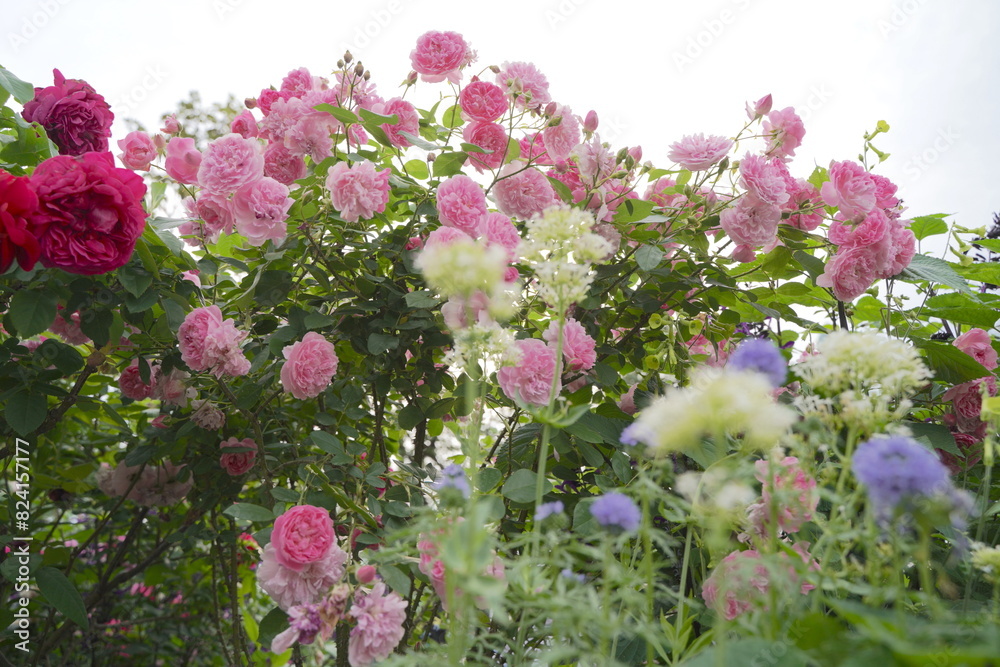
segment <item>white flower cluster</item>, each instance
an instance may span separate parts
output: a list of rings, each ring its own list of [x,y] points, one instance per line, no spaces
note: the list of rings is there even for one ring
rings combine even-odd
[[[517,362],[518,352],[515,343],[515,336],[511,330],[494,325],[481,325],[477,324],[455,332],[455,346],[445,354],[444,362],[449,366],[455,368],[464,368],[474,360],[485,362],[488,369]]]
[[[809,357],[795,366],[795,371],[813,391],[823,396],[834,396],[850,391],[864,391],[876,388],[891,396],[907,396],[917,392],[933,375],[925,365],[916,349],[902,341],[883,337],[873,333],[854,333],[838,330],[824,337],[818,344],[818,354]]]
[[[503,289],[507,260],[504,249],[499,246],[486,246],[470,237],[432,245],[423,249],[416,258],[415,263],[417,267],[423,274],[428,284],[444,296],[470,297],[477,290],[489,295]]]

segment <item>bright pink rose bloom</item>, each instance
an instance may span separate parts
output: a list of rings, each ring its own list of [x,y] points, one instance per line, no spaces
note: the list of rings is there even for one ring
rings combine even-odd
[[[258,447],[255,441],[249,437],[239,441],[236,437],[232,437],[220,443],[221,454],[220,459],[220,465],[231,476],[239,476],[251,470],[254,464]],[[232,452],[226,451],[234,448],[248,450],[246,451]]]
[[[257,140],[247,139],[233,132],[211,142],[205,150],[198,172],[198,184],[204,189],[221,194],[228,195],[236,192],[239,188],[263,177],[264,159],[261,145]]]
[[[111,153],[87,153],[79,157],[59,156],[42,161],[29,178],[39,200],[39,210],[32,220],[42,231],[39,237],[42,264],[47,267],[59,268],[71,273],[90,275],[106,273],[125,265],[132,256],[135,244],[145,227],[146,214],[141,205],[147,189],[143,179],[132,171],[116,168]]]
[[[596,342],[576,319],[568,318],[565,323],[563,329],[563,355],[566,363],[565,370],[574,371],[590,370],[596,362]],[[554,350],[558,340],[558,321],[552,321],[542,336]]]
[[[281,608],[287,612],[292,606],[316,603],[329,593],[330,589],[342,579],[349,556],[333,540],[326,552],[319,558],[296,569],[285,566],[279,562],[275,545],[273,541],[264,547],[263,559],[257,570],[257,580],[261,587],[275,602]]]
[[[0,227],[0,274],[5,273],[16,258],[20,267],[25,270],[31,270],[40,257],[41,248],[36,234],[38,230],[34,226],[33,219],[38,207],[38,198],[31,186],[30,178],[13,176],[0,168]]]
[[[534,108],[542,106],[551,101],[546,77],[531,63],[523,62],[504,62],[496,76],[496,82],[507,94],[519,108],[529,107]]]
[[[383,105],[379,113],[388,116],[394,115],[398,116],[398,122],[394,124],[384,124],[379,126],[384,130],[392,145],[397,147],[404,148],[411,146],[410,141],[400,133],[405,132],[419,137],[419,115],[414,106],[410,103],[400,98],[392,98]]]
[[[356,222],[361,219],[370,219],[380,212],[384,212],[389,196],[389,176],[391,171],[387,168],[377,172],[372,162],[366,160],[350,165],[346,162],[338,162],[329,170],[325,183],[327,189],[331,194],[331,202],[345,221]]]
[[[278,99],[274,101],[270,110],[258,124],[258,138],[271,142],[284,144],[286,135],[302,117],[316,112],[310,108],[300,98],[291,98],[289,99]]]
[[[497,373],[497,378],[501,388],[506,395],[513,400],[534,405],[548,405],[556,366],[555,349],[539,339],[520,339],[515,344],[521,356],[516,365],[501,367]],[[557,394],[561,389],[561,381],[556,380]]]
[[[291,186],[295,181],[305,177],[307,173],[307,166],[302,156],[293,153],[281,143],[271,143],[264,151],[264,171],[265,177],[270,177],[285,185]]]
[[[503,116],[508,109],[509,105],[507,98],[503,90],[498,86],[489,82],[476,80],[472,82],[463,88],[459,98],[459,103],[463,113],[469,120],[488,122],[492,122]]]
[[[735,243],[755,247],[765,246],[774,242],[777,236],[778,225],[781,219],[781,212],[778,207],[758,200],[751,194],[747,194],[732,205],[723,210],[720,216],[720,225]]]
[[[437,191],[437,207],[441,223],[446,226],[455,228],[464,232],[474,238],[479,238],[481,221],[487,212],[485,193],[480,185],[467,176],[460,174],[451,177],[441,183]]]
[[[233,201],[224,195],[207,191],[200,191],[195,202],[195,212],[202,221],[203,225],[199,228],[194,228],[193,233],[203,238],[205,242],[213,244],[217,242],[222,233],[231,234],[234,230],[236,220]],[[182,224],[181,234],[189,233]]]
[[[85,81],[65,78],[58,69],[54,69],[54,85],[45,88],[35,87],[33,99],[24,104],[22,116],[27,122],[36,122],[44,128],[48,137],[57,147],[61,155],[79,156],[89,152],[107,152],[114,115],[104,97],[99,94]]]
[[[417,545],[420,556],[418,569],[429,578],[435,591],[445,607],[447,604],[446,571],[443,562],[437,557],[438,551],[434,542],[430,540],[420,540]]]
[[[223,320],[221,309],[215,305],[197,308],[188,313],[178,330],[179,347],[183,361],[194,371],[206,370],[210,364],[210,360],[206,358],[204,343],[211,331],[222,326]]]
[[[507,150],[509,138],[503,126],[495,123],[475,121],[466,125],[463,131],[463,138],[466,143],[470,143],[490,152],[486,153],[468,152],[469,159],[472,166],[480,173],[487,169],[491,170],[499,168],[503,163]]]
[[[181,130],[175,114],[169,114],[163,118],[163,127],[159,129],[163,134],[172,135],[176,134]]]
[[[195,148],[195,139],[188,137],[180,137],[174,136],[167,142],[166,151],[166,159],[164,165],[165,170],[170,177],[182,184],[196,184],[198,180],[198,174],[203,154]]]
[[[882,209],[874,208],[859,222],[850,219],[846,219],[839,213],[829,227],[828,234],[829,240],[836,245],[844,247],[863,246],[873,245],[891,236],[891,229],[895,223],[887,218]]]
[[[762,493],[763,523],[765,527],[770,520],[772,503],[777,505],[777,519],[779,528],[786,533],[798,532],[804,523],[811,520],[819,501],[816,480],[803,470],[796,457],[787,457],[773,465],[773,470],[769,470],[769,461],[759,459],[755,464],[756,471],[755,476],[763,485]]]
[[[507,215],[496,212],[489,212],[482,218],[479,230],[487,242],[487,246],[497,245],[505,249],[508,263],[513,263],[517,258],[517,251],[521,238],[516,227]]]
[[[900,201],[895,195],[897,191],[897,186],[884,176],[875,174],[871,174],[871,178],[875,181],[875,190],[876,206],[886,210],[887,215],[892,218],[898,217],[898,208]],[[896,213],[892,216],[890,213]]]
[[[803,209],[814,209],[823,203],[819,199],[819,192],[817,188],[804,179],[796,179],[794,187],[788,189],[789,199],[781,210],[792,213],[784,222],[804,231],[812,231],[821,225],[823,221],[823,213],[821,209],[808,212],[799,212]]]
[[[545,148],[543,136],[541,132],[537,132],[523,137],[519,140],[520,159],[526,162],[535,165],[552,165],[553,163]],[[561,166],[565,169],[571,169],[578,174],[575,166],[568,163]]]
[[[955,418],[954,429],[963,432],[974,432],[980,428],[983,391],[984,387],[988,396],[995,396],[997,392],[996,377],[990,376],[956,385],[947,390],[942,396],[942,401],[950,401]]]
[[[789,200],[788,183],[785,178],[786,171],[780,162],[768,159],[762,156],[747,154],[740,162],[739,169],[741,177],[741,182],[751,194],[764,203],[779,206],[783,205]]]
[[[542,131],[544,145],[550,158],[557,161],[564,161],[569,159],[571,151],[581,142],[580,124],[572,112],[569,106],[557,105],[552,120]],[[558,124],[550,124],[559,118]]]
[[[419,237],[410,237],[404,247],[406,251],[418,250],[423,248],[424,244],[423,240]]]
[[[223,319],[221,311],[217,305],[194,309],[188,314],[178,330],[179,346],[183,361],[194,371],[210,370],[217,377],[224,375],[237,376],[244,375],[249,371],[250,363],[243,355],[239,345],[246,338],[247,334],[236,329],[232,319]]]
[[[680,141],[671,144],[668,158],[675,163],[690,171],[699,171],[708,169],[722,160],[733,147],[733,141],[723,136],[713,135],[706,136],[702,133],[682,137]]]
[[[318,164],[333,154],[334,140],[332,136],[338,129],[339,121],[325,113],[310,113],[304,115],[284,134],[283,139],[284,144],[293,154],[301,156],[309,155],[314,164]]]
[[[457,241],[470,238],[470,235],[460,230],[453,227],[442,226],[430,232],[426,240],[423,245],[425,249],[438,245],[449,245]]]
[[[119,378],[119,386],[123,395],[132,400],[138,401],[146,399],[152,396],[155,390],[157,382],[157,374],[158,366],[154,365],[150,365],[149,384],[142,382],[138,359],[133,359],[128,367],[123,370]]]
[[[972,328],[954,340],[953,345],[973,358],[986,368],[992,370],[998,367],[998,355],[992,346],[991,336],[981,328]]]
[[[842,248],[827,262],[824,273],[815,280],[818,286],[831,288],[836,298],[841,301],[849,302],[860,296],[879,278],[887,263],[886,254],[889,248],[888,243],[884,242],[871,245]]]
[[[771,112],[762,123],[763,134],[768,141],[768,146],[765,153],[772,157],[784,160],[795,155],[795,149],[800,146],[805,133],[805,129],[801,119],[790,106],[784,109]]]
[[[250,110],[245,109],[236,116],[231,124],[231,132],[238,134],[243,137],[249,139],[255,138],[259,135],[259,130],[257,122]]]
[[[500,173],[501,178],[495,185],[493,191],[499,210],[506,215],[523,220],[530,219],[540,214],[547,208],[560,202],[554,189],[544,174],[535,168],[527,168],[518,160],[505,166]]]
[[[725,366],[729,355],[729,340],[724,340],[715,344],[702,334],[697,334],[687,342],[689,354],[694,355],[707,355],[708,359],[703,362],[707,365],[718,368]]]
[[[287,186],[270,177],[263,177],[258,180],[243,186],[238,190],[232,200],[232,208],[235,220],[236,231],[245,237],[250,245],[261,246],[269,239],[277,246],[283,242],[287,235],[287,228],[285,221],[293,201],[288,195],[289,191]]]
[[[336,543],[332,521],[326,509],[310,505],[299,505],[293,507],[275,519],[270,544],[274,546],[276,562],[294,571],[300,571],[307,565],[323,558]]]
[[[887,255],[886,264],[879,276],[881,278],[888,278],[898,274],[909,265],[916,252],[916,239],[912,231],[902,223],[909,223],[909,221],[903,221],[895,220],[890,230],[890,249]]]
[[[348,613],[357,621],[355,627],[351,629],[348,647],[348,657],[352,667],[362,667],[376,663],[388,657],[399,643],[404,635],[403,624],[406,618],[407,603],[394,591],[387,594],[384,582],[378,582],[368,594],[359,591]]]
[[[299,399],[307,399],[316,397],[330,384],[338,366],[338,358],[333,344],[326,340],[322,335],[315,332],[307,332],[302,340],[283,348],[283,356],[287,359],[280,372],[280,377],[284,390]]]
[[[420,36],[417,41],[416,48],[409,54],[413,70],[420,74],[423,81],[431,83],[447,80],[452,83],[458,83],[461,78],[460,68],[474,61],[475,54],[459,33],[431,31]]]
[[[128,133],[125,138],[117,142],[120,149],[125,152],[117,156],[128,169],[149,171],[150,163],[157,158],[157,149],[153,141],[147,133],[138,131]]]
[[[291,71],[283,78],[279,91],[289,93],[295,96],[301,96],[322,86],[322,80],[318,77],[312,76],[307,68],[303,67]]]
[[[829,181],[822,184],[821,194],[825,203],[830,206],[836,206],[845,217],[853,219],[860,218],[872,210],[876,205],[876,180],[860,165],[850,160],[840,162],[832,162],[829,171]]]

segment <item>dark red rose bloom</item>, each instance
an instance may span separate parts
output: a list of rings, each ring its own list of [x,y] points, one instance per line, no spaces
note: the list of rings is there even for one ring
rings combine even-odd
[[[38,199],[27,177],[18,177],[0,169],[0,273],[4,273],[16,258],[22,269],[29,270],[33,268],[40,255],[40,245],[35,233],[32,217],[38,206]]]
[[[39,200],[39,209],[34,218],[41,247],[41,261],[44,266],[59,268],[72,273],[91,275],[106,273],[122,266],[130,260],[136,242],[143,231],[147,214],[141,206],[147,188],[141,177],[129,170],[115,167],[111,153],[87,153],[79,157],[57,156],[41,162],[30,178]]]
[[[26,121],[39,123],[63,155],[81,155],[87,152],[108,152],[108,141],[114,116],[104,98],[85,81],[64,78],[59,70],[54,70],[55,85],[44,88],[35,87],[35,97],[25,105],[21,115]]]

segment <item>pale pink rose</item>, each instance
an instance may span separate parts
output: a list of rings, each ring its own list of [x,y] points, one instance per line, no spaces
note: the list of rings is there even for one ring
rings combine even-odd
[[[507,94],[519,108],[535,108],[546,104],[551,101],[546,77],[531,63],[523,62],[505,62],[500,66],[500,71],[496,76],[496,82]]]
[[[480,234],[480,224],[487,211],[485,194],[481,186],[467,176],[461,174],[451,177],[440,184],[437,193],[437,207],[441,223],[446,226],[455,228],[464,232],[473,238],[477,238]]]
[[[281,244],[287,236],[287,227],[285,223],[290,207],[294,202],[288,195],[289,191],[287,186],[270,177],[263,177],[258,180],[241,187],[232,199],[232,208],[235,220],[236,231],[245,237],[250,245],[260,247],[270,240],[277,246]]]
[[[519,280],[520,274],[517,268],[512,266],[510,266],[505,269],[503,281],[506,283],[513,283]]]
[[[174,136],[166,143],[166,159],[164,163],[165,170],[171,178],[183,184],[196,184],[198,180],[198,174],[201,162],[203,158],[202,153],[195,148],[195,139],[188,137],[180,137]]]
[[[998,367],[998,356],[992,345],[991,336],[981,328],[973,328],[953,340],[953,345],[973,358],[986,368],[992,370]]]
[[[553,163],[545,149],[543,136],[541,132],[537,132],[519,139],[520,159],[528,163],[535,165],[552,165]],[[567,163],[561,166],[566,169],[571,169],[578,173],[574,165]]]
[[[492,122],[503,116],[507,111],[509,106],[507,98],[503,90],[495,84],[489,82],[476,80],[464,87],[459,97],[459,103],[463,113],[469,120]]]
[[[501,367],[497,373],[497,378],[501,388],[506,395],[513,400],[534,405],[548,405],[556,366],[556,356],[554,348],[537,339],[521,339],[514,343],[521,355],[516,365]],[[557,394],[561,389],[561,381],[556,379],[556,388]]]
[[[206,307],[197,308],[188,313],[178,330],[179,347],[183,361],[194,371],[206,370],[209,366],[209,360],[206,356],[204,343],[210,332],[216,328],[221,327],[223,320],[221,309],[215,305]]]
[[[254,464],[258,447],[255,441],[249,437],[239,441],[236,437],[232,437],[220,443],[221,454],[220,459],[220,466],[231,476],[239,476],[251,470]],[[246,450],[237,452],[227,451],[234,448]]]
[[[755,462],[756,478],[763,483],[762,498],[764,509],[764,526],[770,521],[772,503],[776,505],[778,528],[787,533],[798,532],[803,524],[811,520],[819,501],[816,480],[803,470],[796,457],[787,457],[771,465],[766,459]]]
[[[318,164],[333,154],[334,140],[332,135],[336,132],[340,122],[325,112],[304,114],[284,133],[283,142],[293,155],[304,156],[310,156],[314,164]]]
[[[589,141],[578,144],[571,153],[576,158],[578,171],[582,179],[591,184],[610,177],[617,169],[616,153],[602,142],[599,135],[595,134]]]
[[[747,190],[759,200],[767,204],[781,206],[789,200],[788,185],[786,178],[787,171],[779,161],[770,160],[763,156],[747,154],[740,162],[739,169],[741,177],[741,182]]]
[[[447,606],[446,571],[443,562],[437,557],[438,551],[434,542],[430,540],[419,540],[417,546],[420,557],[418,569],[429,578],[434,589],[444,606]]]
[[[625,414],[634,415],[637,411],[634,394],[639,385],[634,384],[630,386],[628,391],[619,398],[618,406]]]
[[[600,260],[601,262],[608,260],[616,254],[621,245],[622,233],[612,224],[602,222],[594,226],[592,232],[608,241],[609,246],[609,250]]]
[[[160,131],[168,135],[176,134],[181,130],[175,114],[171,114],[163,118],[163,126]]]
[[[887,238],[891,233],[891,227],[895,225],[887,217],[881,209],[874,208],[860,222],[850,219],[846,219],[839,212],[828,228],[828,237],[831,242],[839,246],[845,247],[873,245]]]
[[[239,188],[263,177],[264,160],[261,144],[253,139],[247,139],[235,133],[230,133],[211,142],[205,150],[198,171],[198,184],[206,190],[226,195],[236,192]]]
[[[130,399],[137,401],[147,399],[153,395],[156,385],[156,373],[158,366],[154,364],[150,364],[149,371],[149,380],[148,384],[143,382],[141,376],[138,359],[133,359],[128,367],[123,370],[119,378],[119,386],[123,395]]]
[[[777,206],[760,201],[748,193],[734,204],[723,210],[720,216],[720,224],[731,239],[738,244],[754,247],[766,246],[774,242],[777,236],[778,225],[781,219],[781,211]]]
[[[219,326],[210,330],[204,342],[205,350],[204,355],[209,361],[208,368],[216,378],[220,378],[225,375],[236,377],[245,375],[249,372],[251,364],[240,349],[240,345],[247,336],[246,332],[238,331],[232,319],[227,319]]]
[[[257,570],[257,580],[262,589],[270,596],[279,607],[286,611],[295,606],[319,602],[344,575],[348,554],[333,541],[326,552],[317,559],[305,564],[299,569],[290,568],[280,563],[273,542],[264,547],[263,558]]]
[[[332,520],[326,509],[310,505],[298,505],[291,508],[275,519],[270,543],[274,548],[274,556],[278,563],[294,571],[300,571],[307,565],[323,558],[336,544]]]
[[[286,360],[280,372],[280,377],[284,390],[299,399],[314,398],[329,386],[337,369],[338,361],[334,346],[320,334],[315,332],[309,332],[304,335],[302,340],[283,348],[282,353]]]
[[[442,226],[430,232],[426,240],[423,244],[423,248],[428,248],[438,245],[446,246],[458,241],[469,239],[470,235],[456,228],[452,227]]]
[[[246,109],[238,114],[233,120],[231,124],[231,132],[238,134],[243,137],[249,139],[256,138],[259,134],[259,128],[256,120],[250,110]]]
[[[849,302],[862,295],[879,277],[887,262],[886,253],[889,247],[887,243],[883,242],[872,245],[842,248],[827,262],[824,273],[815,280],[818,286],[831,288],[836,298],[841,301]]]
[[[547,208],[560,202],[556,193],[544,174],[533,167],[526,168],[519,160],[505,166],[500,173],[500,180],[495,184],[493,191],[499,210],[506,215],[523,220],[528,220],[542,213]]]
[[[508,263],[513,263],[517,257],[517,251],[521,238],[515,226],[509,217],[497,212],[489,212],[481,219],[480,232],[487,242],[487,247],[496,245],[505,248]]]
[[[570,153],[581,140],[580,124],[568,106],[557,105],[552,118],[542,132],[544,145],[548,154],[553,160],[562,161],[569,159]]]
[[[837,207],[845,217],[854,219],[862,217],[873,209],[876,205],[876,182],[871,175],[860,165],[850,160],[840,162],[832,162],[829,171],[829,181],[822,184],[821,191],[822,198],[827,205]]]
[[[795,155],[795,149],[800,146],[805,133],[805,129],[801,119],[790,106],[784,109],[771,112],[762,123],[763,134],[768,141],[768,146],[765,152],[769,156],[783,160]]]
[[[909,224],[909,221],[903,221],[895,220],[890,230],[890,248],[887,254],[886,264],[883,270],[879,275],[880,278],[889,278],[898,274],[908,267],[916,252],[916,240],[912,231],[902,223]]]
[[[348,657],[352,667],[364,667],[380,661],[388,657],[403,638],[407,604],[399,595],[393,592],[387,593],[385,583],[377,582],[369,593],[359,589],[354,602],[348,613],[355,619],[356,625],[351,629],[348,647]]]
[[[794,188],[788,188],[789,199],[781,210],[792,213],[784,222],[804,231],[812,231],[821,225],[823,221],[823,212],[821,208],[810,212],[799,212],[805,209],[815,209],[823,204],[819,199],[819,192],[817,188],[804,179],[796,179]]]
[[[208,430],[220,430],[225,424],[225,414],[208,400],[197,400],[192,402],[193,413],[191,414],[192,421],[202,428]]]
[[[123,496],[143,506],[167,506],[175,504],[185,497],[193,486],[193,477],[188,474],[186,481],[179,481],[184,465],[178,466],[165,459],[162,466],[147,465],[143,466],[127,466],[124,462],[120,462],[108,477],[106,471],[99,475],[98,482],[103,491],[112,496]]]
[[[388,116],[397,115],[399,120],[396,124],[384,124],[379,126],[384,130],[392,145],[397,147],[404,148],[411,146],[410,141],[400,133],[404,131],[415,136],[419,136],[419,115],[414,105],[400,98],[393,98],[384,103],[378,113]]]
[[[702,334],[698,334],[690,339],[687,343],[689,354],[694,355],[707,355],[708,359],[704,363],[710,366],[720,368],[726,365],[729,354],[729,340],[724,340],[715,344]]]
[[[767,94],[751,105],[748,101],[746,104],[746,111],[748,118],[752,121],[770,112],[772,105],[772,94]]]
[[[418,37],[416,47],[410,54],[411,66],[420,75],[423,81],[431,83],[447,80],[452,83],[458,83],[461,78],[461,68],[473,61],[475,54],[460,34],[453,32],[430,31]]]
[[[182,408],[187,407],[188,401],[196,395],[196,389],[187,387],[185,381],[191,376],[186,372],[175,368],[165,375],[157,368],[155,387],[151,397],[158,400],[162,400],[166,405],[175,405]]]
[[[897,191],[897,186],[884,176],[875,174],[871,174],[871,178],[875,181],[875,190],[876,206],[885,210],[887,215],[891,218],[896,218],[900,215],[898,209],[900,201],[895,195]]]
[[[671,145],[668,158],[675,163],[690,171],[699,171],[708,169],[722,160],[733,147],[733,141],[723,136],[713,135],[706,136],[701,133],[686,136]]]
[[[302,117],[315,112],[300,99],[292,97],[287,99],[279,98],[272,103],[270,110],[258,124],[258,138],[272,142],[284,144],[286,135]]]
[[[196,237],[193,245],[201,245],[200,241],[211,244],[216,243],[222,233],[230,234],[234,231],[235,219],[232,202],[227,196],[207,191],[200,191],[194,205],[194,212],[203,224],[194,222],[182,224],[179,229],[182,235],[190,235]],[[191,240],[185,239],[191,244]]]
[[[453,332],[467,328],[469,324],[469,315],[471,315],[474,322],[482,326],[491,326],[495,324],[488,312],[490,301],[488,296],[481,291],[477,290],[470,295],[468,299],[454,296],[441,306],[441,312],[447,327]]]
[[[84,333],[80,327],[80,312],[75,312],[70,315],[68,320],[62,315],[63,308],[60,304],[57,311],[57,315],[48,330],[62,337],[67,344],[74,345],[81,345],[90,342],[91,339]]]
[[[767,567],[759,563],[760,555],[756,550],[735,551],[725,557],[703,584],[702,596],[708,606],[713,608],[730,621],[757,606],[766,606],[765,596],[769,591],[770,578]]]
[[[272,143],[264,150],[264,176],[273,178],[279,182],[290,186],[297,180],[304,178],[307,174],[307,166],[302,156],[293,153],[281,143]]]
[[[753,245],[738,244],[734,248],[731,257],[738,262],[745,263],[753,262],[757,256]]]
[[[188,271],[181,272],[181,278],[193,283],[200,288],[202,286],[198,270],[192,270]]]
[[[995,396],[997,392],[997,383],[995,377],[981,378],[956,385],[947,390],[941,397],[943,401],[950,401],[955,418],[955,426],[957,430],[964,432],[973,432],[977,430],[981,421],[981,412],[984,387],[988,396]]]
[[[487,169],[491,170],[499,168],[503,163],[507,150],[509,138],[503,126],[489,122],[475,121],[466,125],[463,131],[463,140],[467,143],[472,144],[490,152],[486,153],[469,152],[469,162],[480,173]]]
[[[563,325],[563,355],[566,363],[565,368],[570,371],[590,370],[596,362],[596,342],[576,319],[570,318]],[[558,322],[553,320],[543,334],[543,338],[550,343],[550,347],[555,348],[557,344],[559,332]]]
[[[217,377],[224,375],[237,376],[244,375],[249,372],[250,364],[238,346],[246,338],[247,334],[236,329],[232,319],[223,320],[220,308],[214,305],[194,309],[188,314],[178,330],[179,347],[184,361],[194,371],[210,370]]]
[[[388,168],[378,171],[372,162],[365,160],[351,165],[346,162],[338,162],[329,170],[325,183],[327,189],[331,195],[331,202],[345,221],[356,222],[360,219],[372,219],[376,213],[383,212],[388,201],[390,172]]]
[[[117,156],[125,167],[134,170],[149,170],[150,164],[157,156],[157,149],[153,141],[147,133],[139,131],[134,131],[127,134],[125,138],[117,142],[119,147],[124,152]]]
[[[279,91],[290,93],[294,96],[300,97],[309,92],[323,87],[324,82],[320,77],[312,76],[307,68],[303,67],[291,71],[283,78]]]
[[[404,247],[404,249],[408,251],[417,250],[423,248],[424,244],[423,240],[419,237],[410,237]]]

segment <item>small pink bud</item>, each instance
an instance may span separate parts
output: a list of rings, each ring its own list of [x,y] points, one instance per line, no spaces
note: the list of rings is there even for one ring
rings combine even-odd
[[[153,143],[157,150],[161,152],[165,150],[166,142],[166,138],[161,134],[157,134],[152,137]]]
[[[642,150],[641,146],[637,146],[629,148],[628,153],[636,162],[640,162],[642,155]]]
[[[768,94],[761,98],[752,106],[748,102],[746,106],[746,111],[749,119],[753,120],[770,112],[772,105],[772,94]]]
[[[419,237],[410,237],[407,242],[405,246],[405,250],[413,250],[420,249],[423,245],[423,240]]]
[[[359,567],[356,573],[357,580],[362,584],[366,584],[374,580],[376,573],[376,568],[371,565],[366,565]]]
[[[586,133],[593,133],[597,129],[599,121],[595,110],[591,110],[586,115],[583,128]]]
[[[244,103],[247,109],[252,109],[257,108],[257,99],[255,98],[249,97],[244,99]]]
[[[553,116],[556,112],[557,106],[555,102],[549,102],[545,108],[545,116]]]
[[[164,125],[160,131],[169,135],[176,134],[180,129],[175,113],[165,117],[163,121]]]

